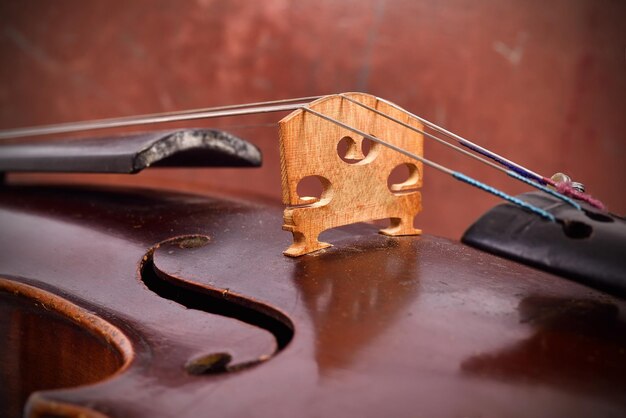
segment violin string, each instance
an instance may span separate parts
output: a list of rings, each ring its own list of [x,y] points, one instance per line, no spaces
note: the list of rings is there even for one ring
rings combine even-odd
[[[428,127],[456,141],[467,148],[468,148],[493,160],[525,177],[533,178],[541,184],[548,184],[554,186],[556,185],[554,181],[516,163],[498,154],[480,146],[438,125],[412,113],[394,103],[388,101],[384,99],[377,97],[377,99],[391,106],[396,109],[406,113],[410,116],[421,122]]]
[[[181,111],[159,113],[136,116],[95,120],[90,121],[48,125],[13,129],[0,131],[0,139],[14,138],[55,134],[120,127],[125,127],[144,124],[170,122],[221,117],[247,115],[261,113],[295,110],[304,104],[325,96],[309,96],[297,98],[204,108]],[[553,181],[542,176],[470,141],[408,111],[393,103],[377,97],[378,99],[418,120],[430,128],[455,140],[464,146],[495,161],[525,177],[533,178],[541,184],[557,185]],[[340,96],[347,98],[344,94]]]
[[[136,116],[95,120],[73,123],[67,123],[20,128],[5,130],[0,130],[0,139],[14,138],[55,134],[139,125],[221,117],[238,116],[264,113],[296,110],[302,108],[310,102],[325,96],[310,96],[305,97],[197,109],[159,113]],[[556,188],[561,193],[555,192],[551,189],[539,187],[535,182],[525,182],[565,201],[562,197],[570,196],[581,199],[602,210],[603,204],[588,194],[574,193],[568,188],[558,184],[551,179],[542,176],[470,141],[410,112],[391,102],[377,97],[377,99],[403,112],[421,122],[429,128],[455,140],[467,148],[491,159],[509,169],[505,172],[510,176],[522,181],[520,177],[534,180],[542,186],[549,185]],[[422,131],[419,132],[442,143],[448,142]],[[568,203],[578,205],[569,198]],[[341,93],[341,97],[351,100],[346,96]],[[464,152],[465,155],[477,156],[473,154]]]
[[[376,114],[384,117],[410,130],[423,135],[468,157],[472,158],[490,167],[502,172],[515,179],[553,196],[569,204],[578,210],[582,210],[582,207],[572,199],[558,192],[519,174],[512,170],[504,168],[484,158],[459,147],[441,138],[417,128],[394,117],[377,109],[360,102],[342,93],[338,95],[348,101]]]
[[[410,116],[415,118],[430,128],[458,142],[463,146],[470,149],[491,159],[524,177],[532,179],[543,185],[551,186],[564,196],[581,200],[601,210],[605,210],[605,205],[600,201],[589,194],[578,191],[570,187],[569,183],[562,184],[544,176],[542,176],[522,166],[472,142],[466,139],[404,109],[396,104],[381,98],[377,97],[377,99],[401,111],[405,112]]]
[[[380,138],[376,137],[331,117],[312,109],[305,105],[302,110],[310,113],[318,117],[352,132],[404,155],[451,176],[456,179],[477,188],[501,198],[518,206],[528,210],[552,222],[557,222],[557,218],[552,214],[545,210],[506,193],[461,173],[448,168],[442,165],[399,147]]]
[[[372,112],[391,120],[391,121],[417,133],[421,134],[439,143],[465,155],[480,161],[485,164],[495,169],[502,171],[506,171],[506,170],[494,163],[469,152],[446,141],[436,136],[415,127],[379,110],[358,101],[342,93],[338,95],[346,100]]]
[[[304,97],[261,102],[214,107],[181,111],[159,113],[136,116],[104,119],[39,126],[33,127],[18,128],[0,131],[0,139],[4,139],[65,133],[101,129],[133,126],[138,125],[181,121],[210,118],[246,115],[293,110],[300,108],[304,104],[324,96]]]

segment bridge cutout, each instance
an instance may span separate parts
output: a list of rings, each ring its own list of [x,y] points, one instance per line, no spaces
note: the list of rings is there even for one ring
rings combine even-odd
[[[421,188],[423,167],[421,163],[377,143],[368,144],[368,140],[347,129],[322,118],[303,109],[298,109],[279,122],[282,188],[283,203],[286,204],[283,229],[292,232],[294,243],[283,253],[294,258],[332,245],[318,241],[319,234],[328,229],[353,223],[389,218],[392,224],[379,232],[388,235],[416,235],[422,232],[412,226],[414,218],[421,210],[421,193],[415,189]],[[338,95],[322,97],[311,103],[309,108],[352,127],[419,156],[423,156],[423,136],[412,130]],[[361,93],[346,93],[347,97],[379,111],[422,131],[423,125],[405,112],[374,96]],[[303,199],[298,195],[297,188],[301,180],[312,176],[321,176],[328,180],[329,185],[324,198],[317,200]],[[388,179],[393,170],[404,164],[414,168],[409,181],[393,190],[389,190]],[[405,189],[411,189],[404,193],[397,193]]]

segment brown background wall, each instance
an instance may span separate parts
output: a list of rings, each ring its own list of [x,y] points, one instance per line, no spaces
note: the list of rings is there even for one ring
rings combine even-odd
[[[626,122],[626,2],[618,0],[473,0],[428,1],[422,0],[287,0],[109,1],[104,0],[2,1],[0,8],[0,128],[119,116],[347,91],[366,91],[390,100],[548,176],[561,170],[586,184],[590,192],[605,201],[614,212],[626,213],[625,180]],[[137,176],[55,176],[54,180],[148,184],[164,187],[264,196],[278,202],[280,191],[275,115],[196,122],[192,125],[225,128],[261,146],[266,165],[260,170],[153,170]],[[425,175],[424,208],[416,223],[428,233],[458,237],[471,221],[498,201],[429,169]],[[427,142],[426,152],[429,157],[516,194],[528,189]],[[24,181],[33,177],[13,175],[12,181]]]

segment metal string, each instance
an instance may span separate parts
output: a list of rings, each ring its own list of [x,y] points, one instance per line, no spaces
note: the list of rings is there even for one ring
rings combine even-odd
[[[95,120],[75,123],[69,123],[20,128],[0,131],[0,139],[15,138],[30,136],[37,136],[100,129],[148,124],[221,117],[247,115],[261,113],[295,110],[301,107],[306,103],[325,96],[309,96],[306,97],[223,106],[136,116]],[[531,178],[541,184],[557,185],[553,181],[540,175],[472,142],[406,110],[391,102],[377,97],[378,99],[418,120],[430,128],[455,140],[464,146],[491,159],[524,177]],[[446,143],[442,140],[423,132],[421,133],[440,142]],[[340,96],[355,103],[362,105],[358,102],[342,94]],[[464,155],[475,156],[469,152]],[[495,163],[492,167],[496,167]]]
[[[555,188],[563,195],[582,200],[599,209],[606,210],[603,203],[589,194],[580,192],[556,182],[550,178],[545,177],[538,174],[497,154],[478,145],[433,123],[410,112],[393,103],[381,98],[376,98],[395,108],[408,114],[423,123],[430,128],[445,135],[450,138],[454,139],[462,145],[495,161],[522,176],[534,180],[543,185],[548,185]]]
[[[223,106],[136,116],[104,119],[74,123],[69,123],[20,128],[0,131],[0,139],[35,136],[119,127],[123,127],[144,124],[169,122],[220,117],[246,115],[261,113],[295,110],[301,107],[306,103],[325,96],[309,96],[306,97]],[[404,109],[393,103],[378,97],[376,98],[418,120],[430,128],[455,140],[462,145],[491,159],[525,177],[532,178],[541,184],[548,184],[555,186],[554,182],[480,146]],[[419,132],[442,143],[447,142],[421,131]],[[340,93],[343,98],[360,105],[364,105]],[[465,152],[465,155],[476,157],[474,154]],[[386,117],[390,117],[380,111],[380,114]],[[367,106],[371,111],[378,111]],[[395,123],[401,123],[396,118]],[[498,167],[493,163],[492,167]],[[485,164],[487,160],[482,160]]]
[[[126,117],[105,119],[30,127],[5,130],[0,131],[0,139],[15,138],[31,136],[38,136],[119,127],[123,127],[146,124],[170,122],[200,119],[254,114],[294,110],[299,109],[303,104],[324,96],[312,96],[307,97],[224,106],[190,110]]]
[[[338,95],[348,101],[390,120],[395,123],[415,132],[423,135],[462,154],[478,161],[502,172],[515,179],[523,182],[531,186],[547,193],[569,204],[578,210],[582,210],[581,206],[570,198],[558,192],[530,179],[526,176],[520,175],[519,172],[509,169],[508,170],[486,159],[465,150],[446,141],[441,138],[419,129],[379,110],[349,97],[342,93]]]
[[[507,194],[495,188],[463,174],[455,171],[404,149],[358,129],[333,118],[316,111],[306,106],[301,109],[318,117],[382,145],[406,156],[445,173],[458,180],[487,192],[528,210],[552,222],[557,222],[557,218],[554,215],[543,209],[528,203],[520,199]]]
[[[35,136],[128,126],[221,117],[246,115],[285,111],[291,111],[302,108],[334,123],[340,122],[314,111],[306,106],[309,101],[318,99],[325,96],[311,96],[305,97],[189,110],[151,114],[137,116],[105,119],[73,123],[69,123],[20,128],[0,131],[0,139]],[[419,121],[428,127],[455,140],[467,148],[491,159],[507,168],[507,170],[487,160],[458,147],[434,135],[427,133],[349,97],[344,94],[339,94],[340,97],[376,113],[391,120],[396,123],[421,134],[492,167],[504,172],[511,177],[524,182],[556,197],[579,209],[581,206],[565,195],[548,188],[544,185],[558,186],[553,180],[544,177],[435,124],[408,111],[393,103],[379,97],[375,98]],[[389,143],[383,143],[394,150],[424,163],[467,183],[467,176],[455,176],[453,171],[431,161],[410,153]],[[471,179],[473,186],[477,183],[482,185],[481,189],[489,191],[488,186]],[[373,137],[366,134],[362,135],[380,143]],[[508,195],[507,200],[515,199]],[[502,191],[496,194],[501,197]]]
[[[430,128],[446,136],[455,140],[464,146],[472,150],[490,158],[525,177],[532,178],[542,184],[548,184],[554,186],[555,184],[552,180],[538,174],[499,155],[474,143],[427,120],[412,113],[393,103],[381,98],[377,98],[377,99],[405,113],[421,122]]]

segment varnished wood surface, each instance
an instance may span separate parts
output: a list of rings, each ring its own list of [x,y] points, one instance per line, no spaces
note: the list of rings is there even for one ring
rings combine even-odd
[[[124,369],[132,361],[132,349],[130,341],[118,330],[99,317],[82,308],[68,302],[62,297],[14,280],[0,278],[0,333],[2,340],[0,347],[0,379],[2,386],[0,393],[0,416],[21,416],[22,408],[30,394],[39,390],[60,388],[97,382]]]
[[[368,224],[329,231],[324,237],[336,246],[295,260],[281,255],[290,238],[283,230],[280,210],[250,203],[225,201],[195,196],[124,190],[84,190],[68,188],[6,187],[0,190],[0,276],[57,294],[99,316],[126,335],[131,343],[134,357],[125,370],[99,383],[76,388],[40,392],[30,400],[30,412],[44,412],[49,405],[71,404],[113,417],[166,416],[424,416],[432,417],[623,416],[626,409],[626,373],[625,303],[580,285],[435,237],[385,237]],[[281,332],[252,325],[246,316],[235,319],[184,306],[170,299],[181,295],[157,294],[141,278],[149,267],[160,280],[196,294],[208,306],[233,302],[281,322]],[[200,375],[189,374],[188,361],[213,353],[231,353],[234,363],[245,364],[240,370]],[[291,331],[285,347],[275,338]],[[19,369],[6,378],[18,379],[28,371]]]

